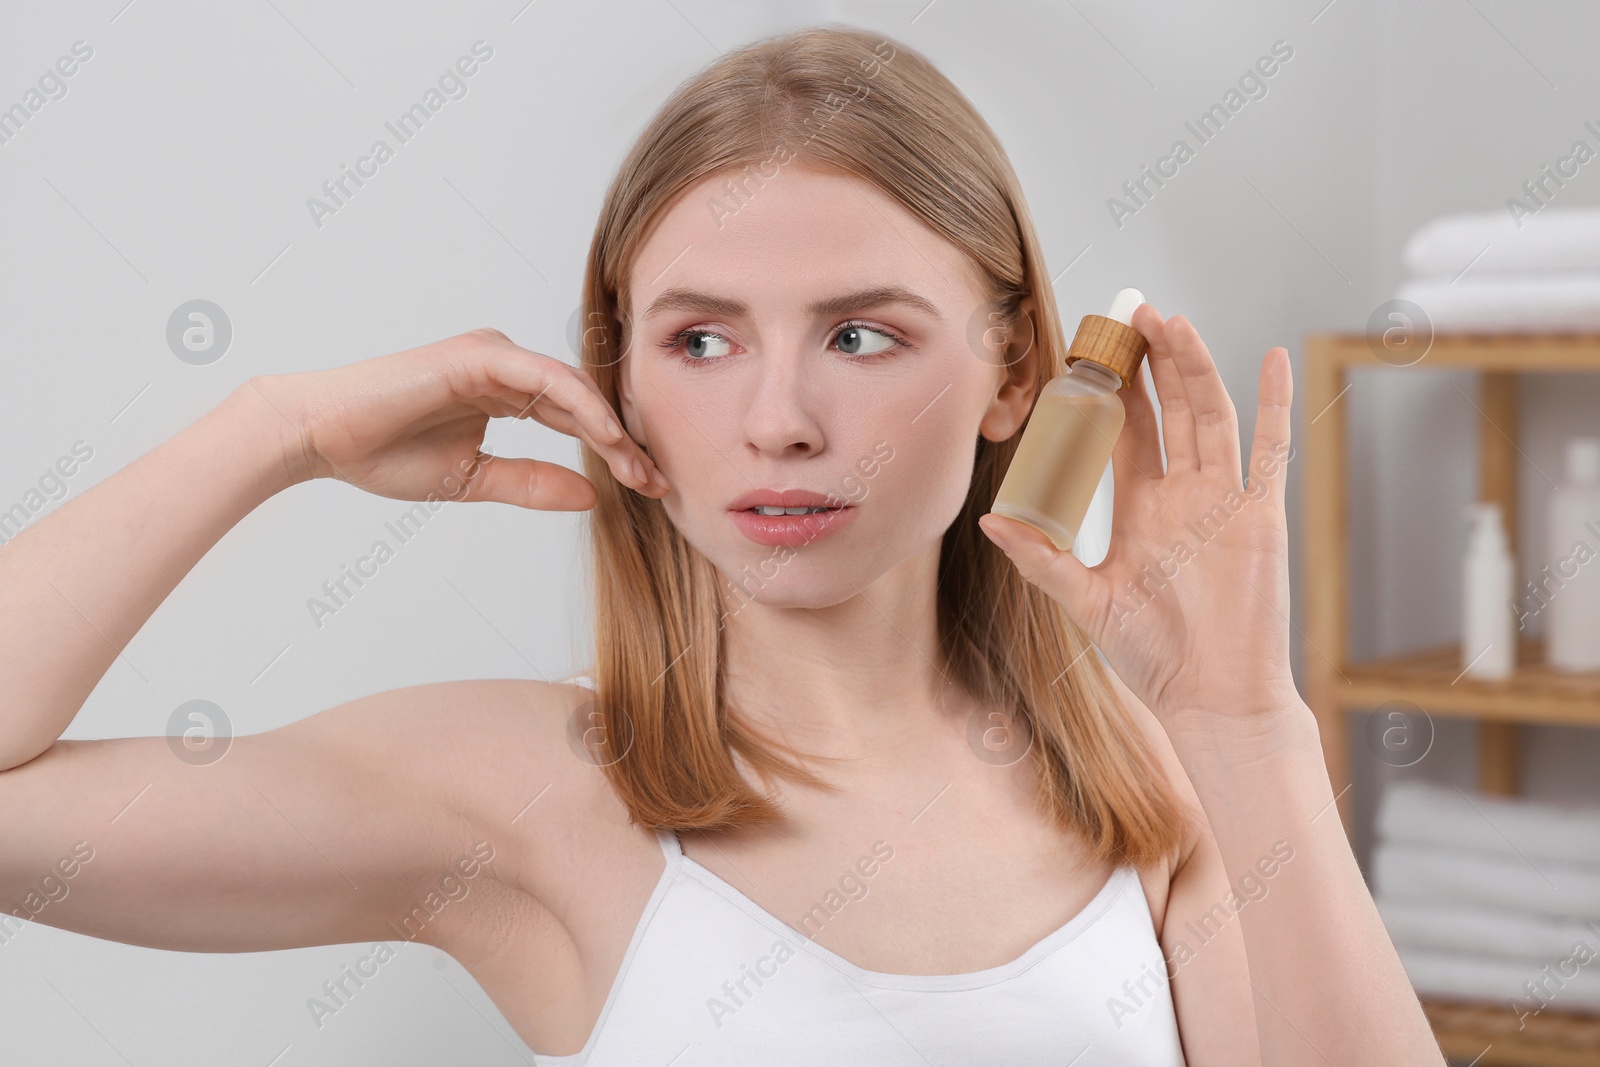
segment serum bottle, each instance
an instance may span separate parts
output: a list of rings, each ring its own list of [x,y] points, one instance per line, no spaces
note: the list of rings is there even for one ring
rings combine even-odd
[[[1106,316],[1085,314],[1069,348],[1066,371],[1044,385],[990,511],[1029,524],[1044,533],[1060,551],[1070,551],[1124,423],[1125,411],[1117,390],[1131,385],[1149,343],[1131,324],[1131,315],[1145,300],[1138,289],[1126,288],[1117,293]]]

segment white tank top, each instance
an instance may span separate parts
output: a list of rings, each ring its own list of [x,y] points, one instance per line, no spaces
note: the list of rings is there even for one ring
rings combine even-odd
[[[599,1017],[582,1051],[567,1056],[537,1055],[542,1067],[748,1067],[811,1067],[817,1063],[871,1064],[875,1067],[967,1067],[978,1064],[1037,1067],[1184,1067],[1163,954],[1135,868],[1119,867],[1082,911],[1008,963],[980,971],[946,975],[903,975],[860,969],[779,919],[683,852],[674,832],[656,832],[666,863],[634,931]]]

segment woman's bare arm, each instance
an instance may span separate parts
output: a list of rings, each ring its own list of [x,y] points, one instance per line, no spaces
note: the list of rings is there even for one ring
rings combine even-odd
[[[491,416],[526,416],[583,439],[606,458],[617,478],[641,492],[665,492],[648,481],[655,467],[622,429],[608,430],[609,407],[586,375],[557,360],[517,347],[497,331],[482,330],[332,370],[252,379],[184,430],[14,538],[0,552],[0,676],[8,682],[0,733],[0,937],[10,938],[26,919],[144,945],[222,951],[404,936],[412,899],[450,897],[444,879],[480,887],[479,902],[526,885],[521,871],[496,879],[494,858],[511,839],[509,797],[480,766],[484,752],[514,749],[523,760],[515,788],[558,774],[561,709],[572,699],[538,683],[452,683],[378,694],[265,733],[240,737],[214,763],[188,760],[164,737],[58,741],[114,658],[200,557],[257,504],[298,481],[327,475],[397,499],[493,500],[531,508],[572,511],[593,506],[595,489],[584,476],[553,463],[486,456],[478,447]],[[458,906],[431,936],[472,910]]]
[[[487,681],[422,685],[361,698],[266,732],[236,737],[216,762],[194,763],[175,756],[165,736],[58,741],[39,757],[0,774],[0,944],[22,934],[25,920],[132,944],[182,951],[259,951],[358,941],[417,940],[456,952],[460,939],[478,937],[481,915],[539,908],[523,866],[539,844],[528,836],[546,823],[534,819],[512,820],[530,796],[573,775],[576,765],[557,734],[568,699],[547,682]],[[508,756],[517,778],[484,765],[488,750]]]
[[[228,951],[395,937],[387,924],[400,918],[400,890],[435,867],[448,874],[447,840],[469,854],[475,828],[441,810],[439,783],[419,759],[419,730],[433,715],[414,690],[356,702],[263,734],[235,738],[220,760],[207,764],[180,758],[164,737],[57,741],[114,657],[189,569],[231,526],[267,497],[299,480],[277,413],[249,384],[192,425],[22,534],[0,552],[0,672],[12,682],[0,741],[0,881],[1,932],[16,937],[23,918],[116,940],[175,949]]]
[[[267,498],[309,476],[290,443],[283,420],[249,382],[190,426],[19,534],[0,550],[0,676],[7,680],[7,699],[0,717],[0,769],[11,768],[41,754],[63,733],[115,658],[177,584],[227,531]]]
[[[1226,867],[1200,799],[1160,722],[1115,673],[1107,670],[1108,680],[1132,720],[1140,726],[1191,820],[1191,836],[1171,870],[1167,898],[1158,932],[1187,1067],[1259,1067],[1263,1064],[1253,1008],[1249,966],[1239,916],[1243,909],[1271,892],[1271,879],[1282,867],[1270,854],[1265,864],[1234,873]],[[1128,975],[1131,985],[1108,1009],[1120,1019],[1146,1009],[1157,992],[1143,974]]]
[[[313,477],[336,477],[381,495],[404,499],[492,500],[553,511],[592,507],[596,492],[584,476],[558,465],[527,459],[485,457],[477,448],[491,416],[530,417],[585,440],[607,458],[618,478],[642,492],[664,492],[633,472],[654,473],[654,464],[621,429],[606,429],[614,414],[587,375],[556,360],[518,347],[496,331],[480,331],[326,371],[252,378],[190,426],[12,539],[0,551],[0,678],[7,679],[7,702],[0,716],[0,771],[38,756],[63,732],[116,656],[195,563],[238,521],[274,493]]]

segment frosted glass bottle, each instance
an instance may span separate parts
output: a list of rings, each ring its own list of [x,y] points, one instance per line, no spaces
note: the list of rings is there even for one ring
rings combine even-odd
[[[1551,495],[1549,509],[1548,563],[1538,582],[1538,595],[1549,603],[1545,629],[1546,661],[1553,669],[1576,672],[1600,670],[1600,557],[1600,447],[1600,437],[1573,437],[1567,443],[1564,481]]]
[[[1044,385],[990,511],[1029,524],[1043,532],[1059,550],[1070,551],[1125,420],[1125,410],[1117,391],[1129,385],[1148,346],[1144,336],[1130,326],[1131,314],[1144,300],[1138,289],[1125,289],[1118,293],[1107,316],[1085,315],[1068,353],[1069,368]]]

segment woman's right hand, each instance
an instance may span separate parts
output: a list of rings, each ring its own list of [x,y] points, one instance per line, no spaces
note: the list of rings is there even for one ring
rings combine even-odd
[[[327,370],[256,377],[240,388],[257,394],[277,411],[283,425],[285,458],[296,481],[330,476],[384,497],[420,501],[431,495],[455,500],[496,501],[539,510],[587,510],[598,500],[594,485],[580,473],[560,465],[531,459],[490,456],[480,450],[490,417],[527,417],[580,439],[604,457],[619,480],[646,495],[663,496],[669,487],[649,456],[623,431],[621,423],[589,374],[562,361],[515,345],[499,330],[482,328],[423,346]]]

